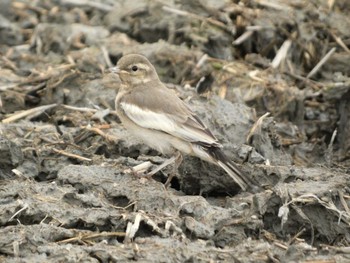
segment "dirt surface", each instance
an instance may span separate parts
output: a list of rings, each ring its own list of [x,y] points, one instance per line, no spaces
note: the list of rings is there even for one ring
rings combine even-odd
[[[331,262],[350,262],[350,180],[350,16],[350,4],[348,0],[330,1],[313,0],[309,1],[260,0],[248,1],[209,0],[183,1],[150,1],[72,0],[20,1],[2,0],[0,4],[0,247],[0,262]],[[220,169],[188,155],[167,190],[163,185],[173,168],[166,168],[151,179],[136,176],[131,168],[153,167],[168,158],[142,144],[124,130],[114,111],[114,99],[119,87],[119,79],[107,71],[126,53],[139,53],[147,56],[155,66],[163,82],[189,104],[223,144],[226,153],[246,175],[261,185],[262,190],[256,193],[244,192]]]

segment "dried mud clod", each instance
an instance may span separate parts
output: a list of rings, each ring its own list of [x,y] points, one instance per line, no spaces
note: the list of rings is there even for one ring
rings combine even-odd
[[[137,261],[148,262],[301,262],[306,261],[348,262],[350,212],[349,208],[350,90],[350,66],[349,1],[214,1],[72,1],[0,1],[0,226],[0,262],[60,262],[64,261],[103,262]],[[114,111],[114,101],[120,81],[107,70],[128,52],[146,55],[155,66],[163,82],[185,100],[223,144],[225,152],[248,177],[259,183],[262,189],[256,193],[244,192],[219,168],[187,156],[167,190],[163,185],[173,167],[162,170],[150,180],[136,174],[135,169],[146,171],[166,158],[133,138],[123,129]]]

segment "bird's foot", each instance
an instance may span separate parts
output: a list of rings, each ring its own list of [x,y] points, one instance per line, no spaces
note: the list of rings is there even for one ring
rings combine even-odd
[[[164,185],[166,189],[169,186],[172,180],[178,173],[178,168],[182,162],[183,161],[183,157],[181,153],[180,152],[176,152],[176,155],[173,157],[175,158],[174,163],[174,169],[172,173],[170,174],[169,175]]]

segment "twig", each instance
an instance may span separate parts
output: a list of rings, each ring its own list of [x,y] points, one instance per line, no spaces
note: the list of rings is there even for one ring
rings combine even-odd
[[[255,0],[255,2],[263,6],[271,8],[278,10],[283,10],[287,11],[291,9],[291,8],[292,7],[288,6],[271,1],[267,0]]]
[[[217,20],[210,18],[203,17],[199,15],[195,14],[185,11],[181,10],[166,6],[164,6],[161,8],[165,11],[176,14],[177,15],[193,18],[201,21],[210,23],[211,24],[229,32],[233,31],[231,30],[223,23]]]
[[[98,120],[102,123],[106,121],[104,119],[108,114],[109,116],[110,110],[109,108],[105,109],[102,110],[102,109],[99,110],[90,117],[93,119]]]
[[[128,205],[124,207],[117,206],[111,205],[109,202],[107,205],[116,209],[119,209],[126,210],[130,207],[135,205],[137,202],[138,201],[135,201],[128,204]]]
[[[328,166],[332,166],[331,165],[333,154],[333,145],[335,138],[337,134],[337,129],[335,129],[333,133],[329,144],[325,154],[325,158]]]
[[[309,79],[305,77],[295,74],[291,72],[285,71],[283,71],[283,73],[289,75],[289,76],[301,81],[302,81],[307,84],[311,86],[315,89],[319,90],[321,88],[325,86],[325,84],[320,82],[314,81],[316,80]]]
[[[255,31],[259,31],[265,29],[273,29],[273,27],[267,26],[262,26],[254,25],[252,26],[248,26],[246,27],[246,31],[235,40],[231,43],[234,45],[239,45],[252,36],[252,35]]]
[[[57,76],[62,73],[61,72],[61,71],[68,70],[73,68],[77,66],[74,64],[64,64],[54,68],[50,68],[47,73],[43,73],[38,76],[31,78],[26,79],[26,80],[21,82],[17,84],[17,86],[21,86],[29,84],[34,83],[45,81],[52,78]]]
[[[291,204],[291,205],[294,210],[299,216],[310,224],[311,231],[311,235],[310,240],[311,245],[313,245],[314,241],[314,237],[315,233],[313,222],[311,220],[305,213],[301,208],[294,203]],[[297,233],[296,238],[299,236]]]
[[[5,65],[6,66],[13,70],[13,71],[17,71],[18,69],[15,63],[10,60],[5,56],[1,56],[0,59],[3,60],[3,61]]]
[[[62,76],[60,76],[58,80],[54,83],[48,85],[48,88],[52,89],[58,86],[59,85],[65,80],[69,77],[75,75],[77,72],[72,71],[74,72],[69,72],[65,74]],[[75,66],[74,64],[73,66]]]
[[[124,172],[126,173],[130,173],[132,172],[136,174],[140,174],[145,172],[146,171],[153,165],[150,161],[146,161],[131,168],[126,169]]]
[[[231,66],[234,66],[234,63],[227,63],[229,64],[225,64],[222,68],[222,70],[224,70],[228,72],[233,74],[237,74],[238,73],[236,69],[233,67]]]
[[[291,46],[292,42],[290,39],[286,39],[278,51],[276,55],[271,64],[271,65],[273,68],[277,68],[280,64],[286,57]]]
[[[208,59],[208,55],[206,54],[204,54],[199,60],[196,65],[195,68],[199,68],[202,67],[202,66],[207,60]]]
[[[260,132],[262,124],[264,119],[270,115],[270,113],[268,112],[266,113],[259,118],[255,123],[250,130],[248,135],[247,136],[246,141],[249,145],[249,142],[251,138],[257,131],[258,129]]]
[[[225,99],[227,94],[227,86],[228,85],[224,84],[222,85],[221,85],[219,90],[218,95],[221,99]]]
[[[9,222],[10,221],[20,213],[28,208],[30,206],[28,204],[24,204],[24,206],[13,215],[11,217],[8,221]]]
[[[112,62],[111,61],[110,57],[109,57],[107,48],[105,46],[101,46],[100,48],[102,52],[103,56],[104,59],[108,69],[109,68],[110,68],[114,66]]]
[[[274,27],[272,26],[263,26],[257,25],[253,25],[251,26],[247,26],[246,29],[250,31],[260,31],[266,29],[274,29]]]
[[[13,172],[16,176],[20,177],[24,177],[23,172],[22,172],[17,169],[12,169],[11,172]]]
[[[46,214],[44,218],[41,220],[39,224],[43,224],[46,219],[48,218],[48,214]]]
[[[327,3],[330,11],[331,10],[332,10],[336,0],[328,0]]]
[[[330,33],[334,39],[338,44],[341,47],[347,52],[350,53],[350,50],[342,40],[341,38],[337,36],[332,32],[330,32]]]
[[[11,5],[17,9],[31,10],[42,15],[47,14],[48,10],[47,10],[44,8],[37,6],[32,5],[25,3],[23,3],[19,1],[13,1]]]
[[[46,73],[42,73],[38,76],[32,77],[30,77],[20,82],[6,85],[2,85],[0,88],[0,91],[4,91],[9,89],[13,89],[17,87],[23,86],[34,83],[43,83],[38,85],[44,85],[46,81],[53,78],[58,76],[58,75],[62,73],[59,71],[64,70],[62,71],[67,70],[76,67],[76,65],[74,64],[65,64],[53,69],[51,67]],[[72,72],[67,74],[60,78],[56,83],[52,84],[53,86],[51,87],[55,87],[68,77],[72,75],[76,74],[76,72]],[[36,85],[35,88],[37,87]]]
[[[52,148],[53,151],[57,153],[61,154],[68,157],[78,159],[84,161],[92,161],[92,159],[91,159],[74,154],[70,153],[69,153],[63,150],[59,150],[55,148]]]
[[[59,105],[62,106],[64,108],[71,110],[85,112],[87,112],[95,113],[101,110],[95,109],[84,107],[78,107],[67,105],[61,104],[63,105]],[[115,111],[110,111],[109,114],[113,115],[118,116],[117,112]]]
[[[90,108],[84,107],[78,107],[67,105],[60,105],[64,108],[71,110],[85,112],[90,112],[95,113],[99,110]]]
[[[316,201],[321,205],[327,209],[335,213],[339,216],[339,220],[343,220],[346,224],[349,224],[350,220],[350,214],[345,211],[341,211],[335,206],[333,202],[326,202],[322,200],[317,196],[313,194],[304,194],[295,198],[294,198],[285,205],[288,205],[299,202],[304,203],[312,203],[315,201]]]
[[[138,213],[135,218],[134,223],[128,222],[126,231],[125,236],[124,242],[126,243],[130,242],[133,237],[134,239],[134,237],[138,230],[140,226],[140,224],[142,217],[140,213]]]
[[[55,242],[59,244],[69,243],[75,241],[82,241],[91,239],[107,237],[107,238],[114,237],[124,237],[126,233],[122,232],[109,232],[107,233],[89,234],[87,234],[70,238],[63,240]]]
[[[339,199],[340,199],[342,206],[343,204],[344,209],[346,212],[347,213],[350,215],[350,210],[344,197],[344,195],[342,191],[340,190],[338,190]]]
[[[279,242],[275,241],[273,244],[280,248],[285,249],[283,250],[288,250],[288,246],[285,245]]]
[[[253,80],[260,82],[264,82],[265,80],[262,78],[257,77],[257,73],[258,74],[261,72],[258,70],[252,70],[254,71],[249,71],[248,74],[249,77]]]
[[[332,246],[328,244],[320,244],[320,248],[321,247],[324,249],[329,250],[330,248],[335,250],[337,252],[348,254],[350,254],[350,248],[349,246],[345,247],[340,247]],[[334,262],[333,260],[332,263]]]
[[[76,6],[85,6],[92,7],[99,10],[106,12],[110,12],[113,8],[113,6],[104,4],[97,1],[81,0],[61,0],[61,4],[71,5]]]
[[[117,142],[118,140],[118,138],[114,136],[109,135],[105,133],[100,129],[96,127],[87,128],[89,127],[85,128],[89,131],[93,132],[99,135],[107,140],[107,141],[112,142]]]
[[[102,125],[97,125],[93,127],[90,126],[92,125],[83,126],[79,126],[84,129],[96,128],[100,130],[106,129],[110,129],[112,126],[109,124],[100,124]]]
[[[305,227],[301,229],[297,234],[292,237],[290,241],[288,241],[288,245],[290,245],[301,235],[306,231],[306,228]]]
[[[57,106],[57,104],[49,104],[51,105],[47,105],[41,106],[27,110],[15,113],[11,116],[7,118],[2,120],[2,123],[9,123],[14,122],[18,120],[26,117],[30,119],[31,118],[35,117],[45,111],[49,109],[53,108]]]
[[[323,66],[336,50],[335,46],[334,48],[331,49],[317,64],[310,72],[306,77],[306,78],[310,78],[315,74],[317,73],[319,69]]]
[[[234,45],[239,45],[252,36],[252,35],[254,31],[250,30],[248,30],[246,31],[235,40],[231,43]]]

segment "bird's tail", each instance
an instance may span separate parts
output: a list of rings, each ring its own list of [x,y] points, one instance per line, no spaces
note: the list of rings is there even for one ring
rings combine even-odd
[[[213,161],[217,163],[221,168],[225,170],[228,175],[241,187],[241,189],[245,191],[249,189],[249,190],[253,190],[254,192],[258,191],[259,187],[257,187],[255,183],[253,183],[251,179],[244,175],[234,163],[228,159],[221,149],[216,147],[211,147],[208,152],[209,154],[213,159]]]

